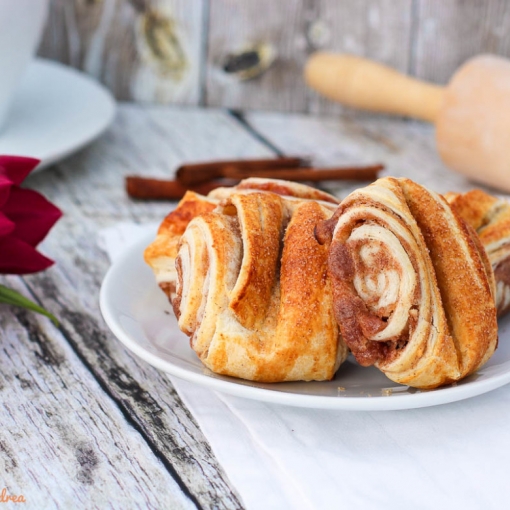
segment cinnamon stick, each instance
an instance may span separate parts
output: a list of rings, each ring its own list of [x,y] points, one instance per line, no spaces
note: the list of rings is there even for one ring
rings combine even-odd
[[[270,168],[276,170],[282,168],[295,168],[307,163],[308,161],[300,157],[281,157],[279,158],[272,158],[245,160],[229,160],[204,163],[186,164],[181,166],[177,169],[176,176],[181,183],[188,185],[197,184],[219,178],[224,176],[225,168],[238,168],[244,171],[252,171]]]
[[[269,160],[251,160],[247,167],[245,160],[239,167],[239,161],[231,165],[226,164],[218,170],[217,163],[209,164],[203,164],[206,173],[211,171],[209,165],[213,165],[215,175],[220,175],[224,179],[194,182],[194,176],[199,175],[204,176],[199,168],[197,174],[193,174],[194,169],[184,172],[193,183],[188,184],[175,180],[169,180],[132,176],[126,177],[126,189],[129,196],[136,199],[169,200],[176,200],[182,198],[188,189],[201,194],[206,195],[214,189],[224,186],[231,186],[248,177],[255,177],[271,179],[279,179],[291,181],[311,181],[315,182],[327,180],[361,180],[372,181],[376,179],[378,172],[384,168],[382,164],[354,167],[347,167],[323,169],[308,167],[271,167],[263,166]],[[283,164],[288,164],[289,157]],[[196,167],[195,164],[188,167]],[[279,161],[274,159],[270,162]]]
[[[132,198],[150,200],[177,200],[183,197],[186,191],[190,190],[206,196],[210,191],[219,187],[236,185],[238,180],[208,182],[192,186],[184,186],[180,181],[166,180],[136,176],[126,176],[125,183],[127,194]]]
[[[226,167],[223,173],[224,177],[242,180],[249,177],[270,178],[292,181],[311,181],[315,182],[327,180],[349,180],[372,181],[377,179],[378,172],[385,167],[380,164],[365,166],[332,168],[320,169],[309,167],[290,168],[280,169],[269,168],[252,170],[240,169],[236,167]]]

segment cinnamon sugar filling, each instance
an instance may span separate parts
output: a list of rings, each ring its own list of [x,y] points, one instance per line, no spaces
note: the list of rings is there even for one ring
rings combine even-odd
[[[498,309],[498,314],[502,315],[510,309],[510,258],[502,260],[494,269],[494,274],[496,282],[496,305]]]
[[[502,281],[505,285],[510,286],[510,257],[502,260],[494,269],[495,276],[498,281]]]
[[[396,358],[401,350],[405,348],[416,327],[418,311],[418,304],[421,293],[418,278],[419,272],[414,255],[406,242],[391,231],[387,225],[373,219],[361,222],[352,218],[349,225],[347,238],[334,240],[331,246],[329,261],[330,275],[333,280],[335,316],[341,327],[343,336],[359,363],[365,366],[383,362],[387,363]]]

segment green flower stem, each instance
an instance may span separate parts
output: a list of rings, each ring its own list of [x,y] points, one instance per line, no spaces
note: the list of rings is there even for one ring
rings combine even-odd
[[[0,303],[4,303],[17,306],[22,307],[43,315],[47,317],[57,326],[59,325],[58,321],[55,316],[17,292],[5,286],[0,284]]]

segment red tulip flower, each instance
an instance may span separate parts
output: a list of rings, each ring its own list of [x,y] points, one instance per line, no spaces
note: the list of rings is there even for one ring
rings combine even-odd
[[[55,223],[62,215],[61,211],[36,191],[20,188],[20,185],[27,176],[39,163],[38,159],[12,156],[0,156],[0,274],[25,274],[37,272],[46,269],[54,262],[37,251],[36,247],[44,238]],[[14,291],[0,285],[0,302],[4,302],[23,306],[48,315],[42,309]]]

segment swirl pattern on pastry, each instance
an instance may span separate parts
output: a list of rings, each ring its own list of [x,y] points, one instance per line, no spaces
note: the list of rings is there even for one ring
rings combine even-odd
[[[504,314],[510,310],[510,205],[508,201],[490,195],[478,189],[462,194],[448,193],[444,196],[460,217],[475,229],[486,251],[493,270],[496,283],[496,305],[500,316]]]
[[[365,188],[356,191],[346,198],[330,220],[318,225],[316,233],[319,240],[329,245],[329,274],[333,286],[335,315],[345,341],[360,364],[366,366],[375,364],[393,381],[420,388],[432,388],[455,381],[473,372],[491,356],[497,344],[497,326],[490,267],[484,263],[484,253],[473,231],[453,212],[444,199],[407,179],[384,178]]]
[[[153,271],[159,286],[171,301],[175,298],[175,294],[177,275],[175,268],[175,260],[178,250],[178,243],[188,224],[194,217],[212,210],[217,206],[218,200],[208,198],[193,192],[189,190],[178,204],[176,208],[167,215],[159,227],[156,238],[144,251],[144,259]]]
[[[195,217],[189,224],[181,239],[176,265],[178,275],[177,294],[174,305],[181,329],[191,337],[191,345],[205,365],[216,373],[264,382],[331,379],[339,365],[347,355],[347,349],[341,339],[333,313],[331,285],[327,279],[327,249],[316,241],[314,231],[315,224],[330,217],[336,207],[314,201],[286,198],[270,192],[238,191],[223,201],[215,211]]]

